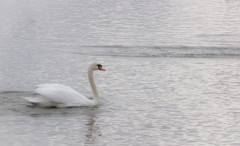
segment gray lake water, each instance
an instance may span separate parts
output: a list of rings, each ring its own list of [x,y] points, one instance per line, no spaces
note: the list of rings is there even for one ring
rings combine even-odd
[[[23,146],[59,145],[57,146],[76,145],[133,145],[170,146],[217,145],[240,146],[240,141],[240,10],[240,1],[234,0],[161,0],[144,1],[130,0],[121,1],[113,0],[93,1],[71,0],[67,1],[53,0],[2,0],[0,7],[0,124],[0,145]],[[88,82],[87,73],[88,65],[93,62],[100,62],[107,71],[94,73],[102,104],[96,107],[64,108],[44,108],[32,106],[20,97],[27,96],[35,96],[33,86],[44,83],[59,83],[70,86],[90,98],[92,96]]]

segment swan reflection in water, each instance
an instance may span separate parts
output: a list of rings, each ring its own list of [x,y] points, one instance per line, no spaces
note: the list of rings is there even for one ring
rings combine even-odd
[[[85,135],[87,138],[85,144],[86,145],[90,144],[94,144],[94,143],[97,139],[98,137],[102,136],[100,128],[96,121],[96,119],[95,121],[93,117],[91,118],[90,119],[86,125],[87,125],[88,131],[86,135]]]
[[[52,121],[52,126],[54,125],[54,129],[51,129],[52,127],[48,127],[46,132],[50,132],[48,131],[50,128],[52,132],[63,137],[71,135],[70,137],[74,138],[75,139],[82,145],[89,145],[96,144],[96,141],[102,136],[101,129],[99,122],[96,115],[98,114],[99,108],[100,107],[85,108],[87,107],[75,108],[42,108],[32,107],[32,112],[28,115],[34,119],[38,118],[37,119],[37,121],[41,121],[42,125],[41,124],[40,129],[44,129],[46,130],[47,125],[49,125],[48,120],[46,124],[46,121],[43,119],[51,118],[49,119],[54,119],[56,120]],[[60,140],[58,139],[51,139],[52,143],[56,143]],[[76,116],[80,118],[79,120],[75,120]],[[66,129],[62,131],[60,131],[56,130],[59,129]],[[34,127],[38,129],[39,129],[39,124],[38,127]],[[60,139],[64,141],[67,139]],[[59,116],[61,120],[57,120],[59,119]],[[39,118],[41,119],[43,120],[39,120]],[[70,125],[68,124],[71,123]]]

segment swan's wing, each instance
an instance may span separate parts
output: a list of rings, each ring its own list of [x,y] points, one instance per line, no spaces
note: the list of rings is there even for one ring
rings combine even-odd
[[[51,101],[57,104],[71,104],[80,103],[84,103],[88,102],[89,99],[88,99],[84,96],[80,94],[71,88],[67,86],[59,84],[42,84],[37,86],[35,87],[37,87],[35,91],[36,93],[45,97]]]

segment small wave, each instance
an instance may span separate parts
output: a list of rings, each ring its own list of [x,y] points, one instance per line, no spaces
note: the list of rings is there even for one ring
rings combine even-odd
[[[6,94],[17,93],[21,93],[23,91],[0,91],[0,94]]]
[[[7,90],[3,91],[0,91],[0,95],[7,94],[34,94],[32,92],[28,91],[16,91]]]
[[[134,46],[114,45],[105,45],[101,46],[83,46],[80,48],[84,48],[84,51],[78,52],[71,52],[80,55],[101,56],[123,57],[170,57],[175,58],[173,57],[184,58],[207,58],[236,57],[240,57],[240,47],[229,47],[207,46]]]

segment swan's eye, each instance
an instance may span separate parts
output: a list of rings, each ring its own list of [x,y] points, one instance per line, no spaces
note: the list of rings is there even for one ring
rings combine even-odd
[[[101,64],[97,64],[98,68],[102,67],[102,65]]]
[[[105,71],[105,69],[103,69],[101,64],[97,64],[99,70],[101,70]]]

